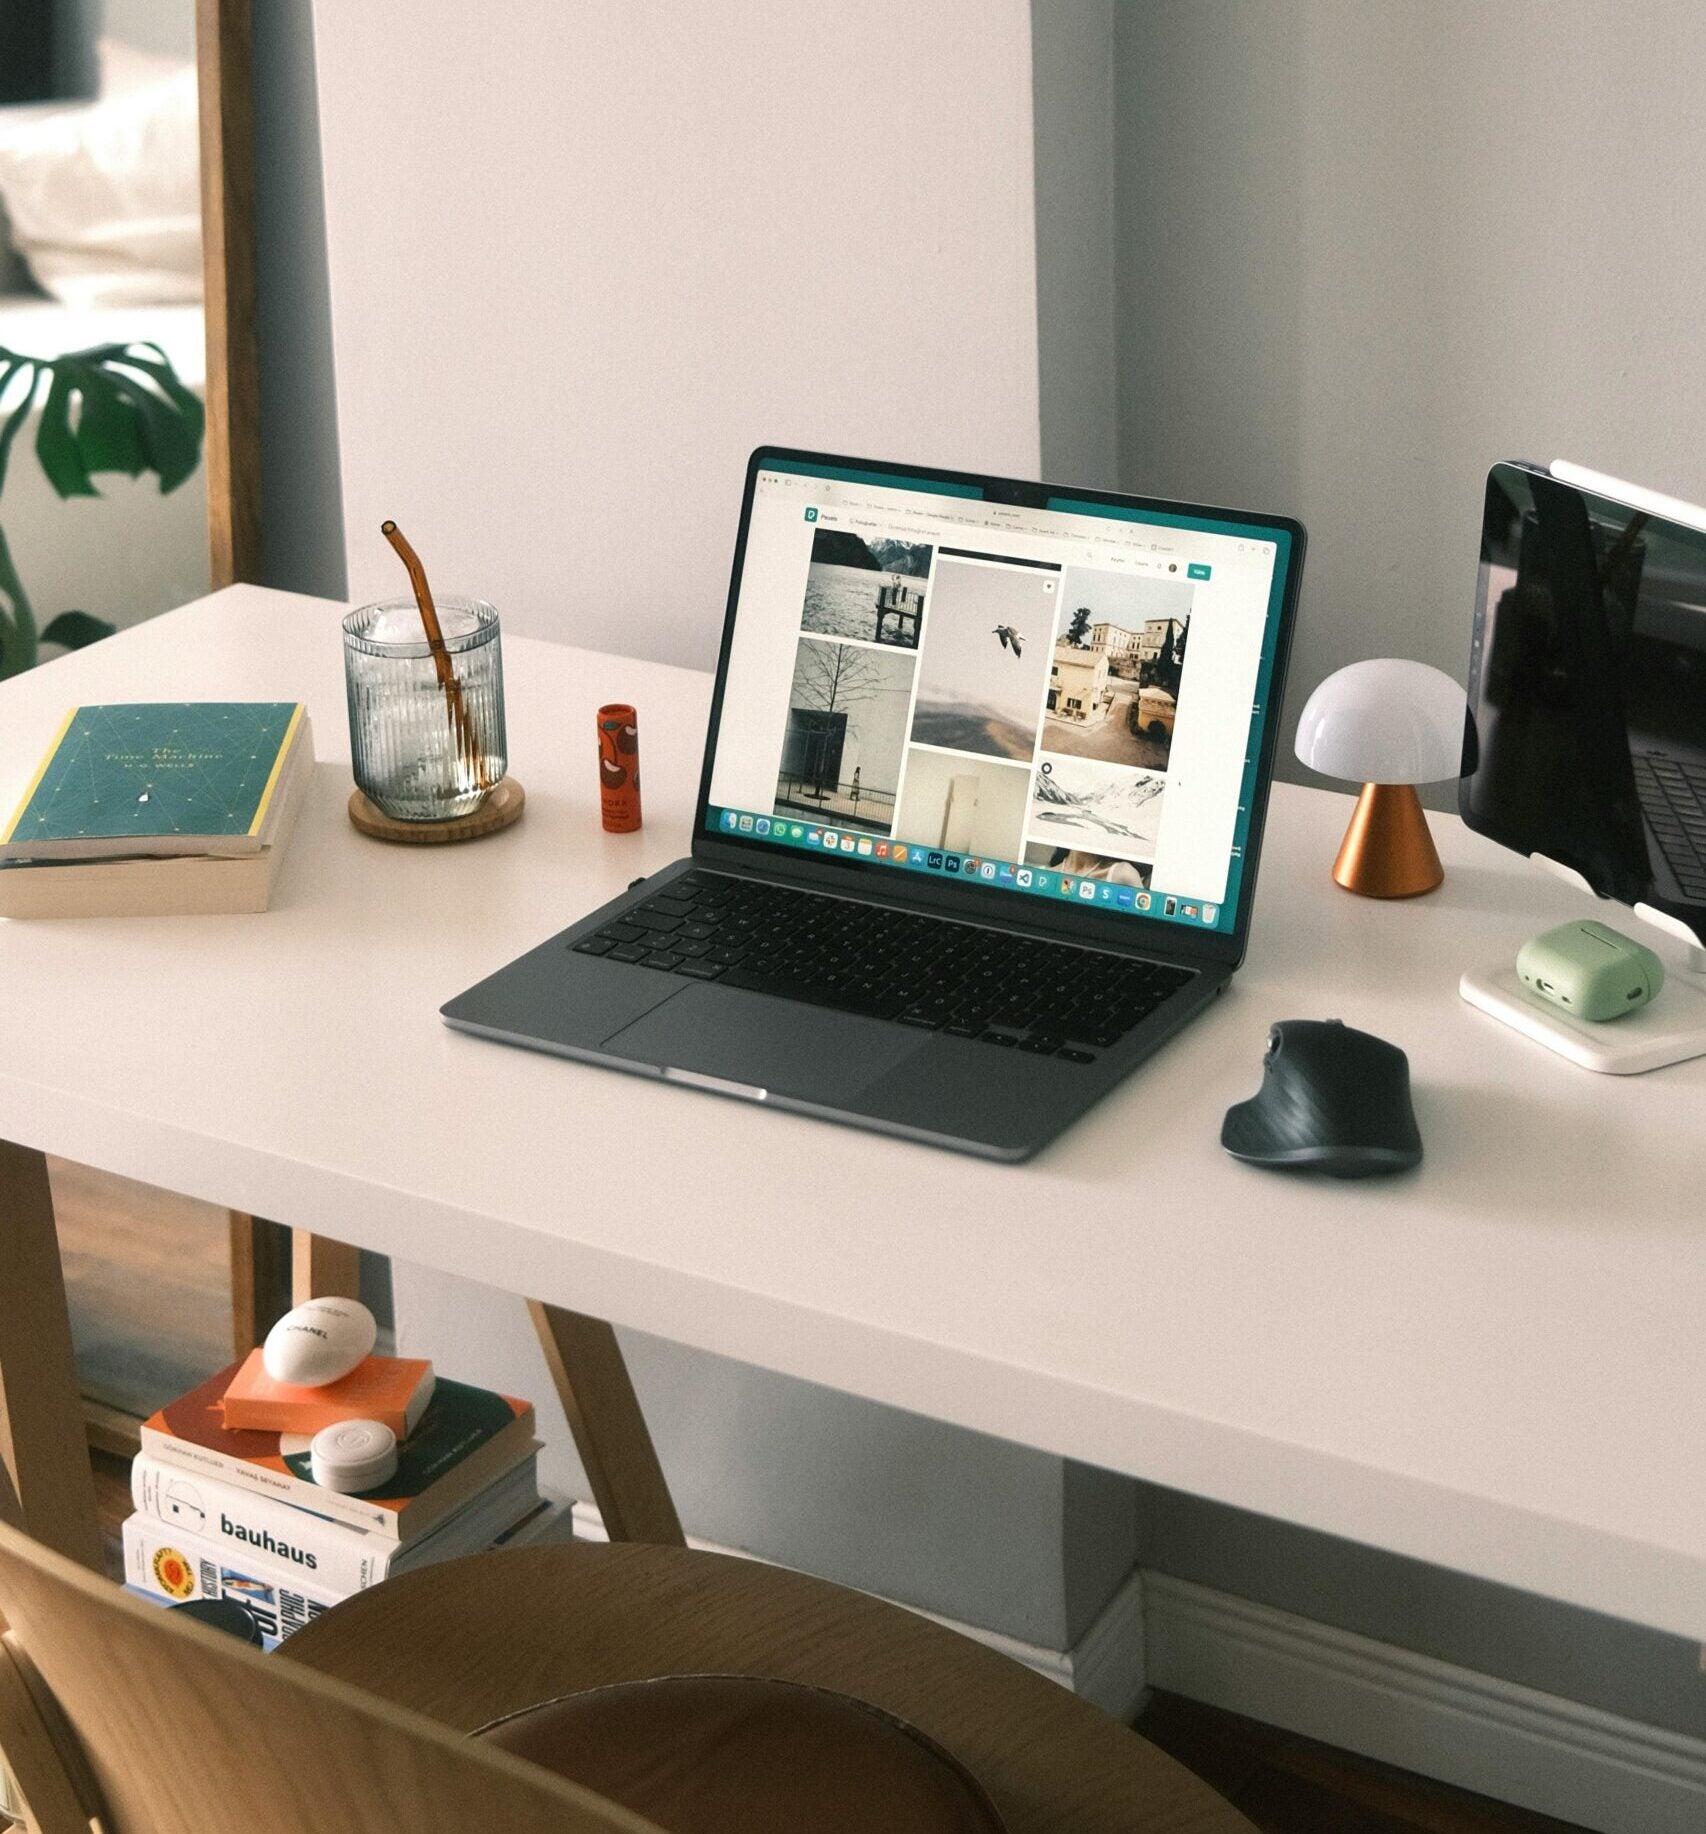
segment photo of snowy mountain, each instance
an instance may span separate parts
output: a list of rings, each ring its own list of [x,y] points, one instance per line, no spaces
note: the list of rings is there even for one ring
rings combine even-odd
[[[1167,781],[1163,775],[1076,757],[1047,755],[1040,758],[1033,775],[1027,842],[1036,845],[1072,848],[1125,859],[1153,861]]]

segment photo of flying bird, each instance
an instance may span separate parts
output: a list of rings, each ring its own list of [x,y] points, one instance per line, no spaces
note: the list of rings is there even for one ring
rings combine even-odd
[[[939,554],[931,579],[931,597],[921,645],[910,737],[917,743],[1028,763],[1032,759],[1051,660],[1050,638],[1058,615],[1058,576],[1030,567],[988,565]]]

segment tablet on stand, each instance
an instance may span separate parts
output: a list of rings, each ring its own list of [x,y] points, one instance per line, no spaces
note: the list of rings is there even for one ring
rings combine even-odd
[[[1605,1023],[1588,1023],[1532,995],[1517,978],[1517,936],[1504,962],[1466,970],[1459,986],[1464,1000],[1584,1068],[1627,1075],[1706,1054],[1706,510],[1562,460],[1545,467],[1513,460],[1493,466],[1487,481],[1459,809],[1469,828],[1526,855],[1597,899],[1617,901],[1664,938],[1665,988],[1641,1010]]]

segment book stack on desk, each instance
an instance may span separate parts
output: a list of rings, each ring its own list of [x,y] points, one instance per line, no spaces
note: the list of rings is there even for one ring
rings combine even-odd
[[[82,705],[67,713],[0,835],[0,917],[29,917],[256,912],[266,910],[289,838],[307,793],[313,767],[312,735],[305,709],[297,702],[215,702]]]
[[[315,1425],[302,1419],[304,1431],[286,1432],[231,1425],[224,1408],[228,1389],[237,1388],[233,1411],[240,1420],[282,1405],[266,1391],[257,1351],[156,1413],[141,1428],[142,1450],[131,1466],[134,1511],[122,1528],[125,1574],[129,1588],[159,1605],[228,1597],[244,1605],[267,1649],[346,1597],[402,1572],[535,1537],[547,1508],[538,1495],[533,1410],[526,1402],[430,1375],[430,1365],[374,1356],[331,1388],[312,1391],[321,1410],[339,1407],[338,1389],[409,1430],[399,1443],[397,1473],[374,1492],[348,1495],[318,1487],[312,1480],[308,1447]]]

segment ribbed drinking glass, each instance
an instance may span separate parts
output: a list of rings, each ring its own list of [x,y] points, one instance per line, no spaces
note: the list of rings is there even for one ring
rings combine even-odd
[[[435,604],[455,690],[448,689],[424,634],[420,612],[413,599],[397,599],[362,607],[344,618],[344,650],[353,771],[357,785],[382,812],[404,822],[455,820],[476,810],[507,772],[507,753],[499,619],[491,604],[473,598],[443,597]]]

